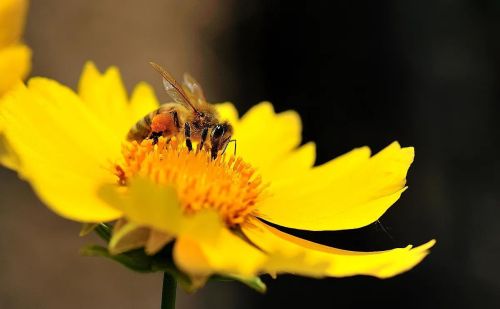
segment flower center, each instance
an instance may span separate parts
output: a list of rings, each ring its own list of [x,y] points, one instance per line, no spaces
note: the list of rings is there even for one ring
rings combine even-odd
[[[126,185],[127,179],[136,176],[146,177],[161,185],[171,186],[175,188],[181,205],[185,213],[194,213],[202,209],[215,209],[228,226],[234,227],[245,222],[247,216],[255,210],[256,203],[264,196],[262,193],[266,186],[262,184],[262,180],[253,167],[238,157],[222,155],[213,160],[208,151],[188,151],[184,144],[174,137],[168,141],[161,136],[155,146],[151,140],[144,140],[140,144],[134,141],[123,146],[124,166],[116,166],[116,174],[119,179],[119,184]]]

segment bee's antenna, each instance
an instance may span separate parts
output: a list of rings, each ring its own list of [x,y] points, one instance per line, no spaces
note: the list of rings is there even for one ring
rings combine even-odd
[[[221,154],[224,154],[229,144],[229,143],[234,142],[234,154],[232,155],[236,156],[237,144],[235,139],[231,140],[230,140],[225,146]]]

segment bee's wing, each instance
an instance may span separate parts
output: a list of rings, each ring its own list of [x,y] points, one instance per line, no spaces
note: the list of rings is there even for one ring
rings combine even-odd
[[[206,100],[202,89],[198,82],[189,74],[185,72],[183,80],[183,88],[197,105],[206,103]]]
[[[195,111],[197,111],[195,107],[191,102],[189,97],[185,93],[183,88],[178,83],[166,70],[156,63],[150,62],[153,67],[163,78],[163,84],[166,91],[172,99],[176,102],[184,105],[191,108]]]

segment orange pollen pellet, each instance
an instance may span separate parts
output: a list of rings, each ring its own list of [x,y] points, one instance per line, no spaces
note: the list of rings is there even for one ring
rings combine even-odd
[[[182,142],[178,141],[175,137],[167,141],[164,137],[160,137],[157,144],[153,145],[151,140],[145,140],[140,143],[134,142],[124,144],[123,150],[124,162],[122,166],[116,165],[115,170],[119,184],[126,185],[127,179],[136,176],[146,177],[161,185],[172,186],[176,189],[177,195],[185,213],[191,214],[203,209],[213,209],[217,211],[225,223],[230,227],[234,227],[245,222],[249,215],[254,214],[256,205],[265,197],[264,191],[266,187],[261,178],[253,167],[238,157],[222,155],[213,160],[208,151],[188,151]]]
[[[151,128],[153,132],[161,132],[167,130],[172,124],[172,116],[169,114],[158,114],[152,119]]]

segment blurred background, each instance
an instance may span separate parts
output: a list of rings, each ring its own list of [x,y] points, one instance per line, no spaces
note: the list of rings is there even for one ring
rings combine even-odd
[[[118,65],[129,90],[139,81],[145,80],[156,86],[160,100],[166,100],[156,75],[146,63],[151,60],[165,65],[177,77],[187,70],[201,82],[210,102],[233,101],[242,113],[261,100],[271,100],[278,111],[295,109],[303,116],[303,141],[317,141],[319,164],[356,147],[368,145],[377,151],[397,139],[403,145],[416,147],[416,159],[408,176],[409,191],[381,219],[384,228],[376,224],[354,231],[311,233],[290,231],[296,235],[329,245],[356,250],[377,250],[422,243],[434,237],[439,242],[424,262],[409,272],[388,280],[361,277],[316,280],[284,275],[275,280],[265,277],[269,293],[261,295],[237,283],[212,283],[192,296],[179,290],[178,308],[330,308],[385,307],[498,308],[500,304],[500,146],[499,142],[500,62],[500,2],[463,0],[449,1],[381,1],[365,2],[303,1],[296,4],[287,1],[181,0],[117,0],[83,1],[44,0],[31,2],[25,38],[34,51],[32,75],[49,76],[75,89],[83,63],[92,58],[101,70],[111,65]],[[2,168],[0,174],[0,308],[159,308],[161,276],[136,274],[106,259],[80,257],[77,252],[82,245],[99,241],[94,237],[78,238],[79,225],[59,218],[40,203],[27,184],[20,181],[14,173]]]

